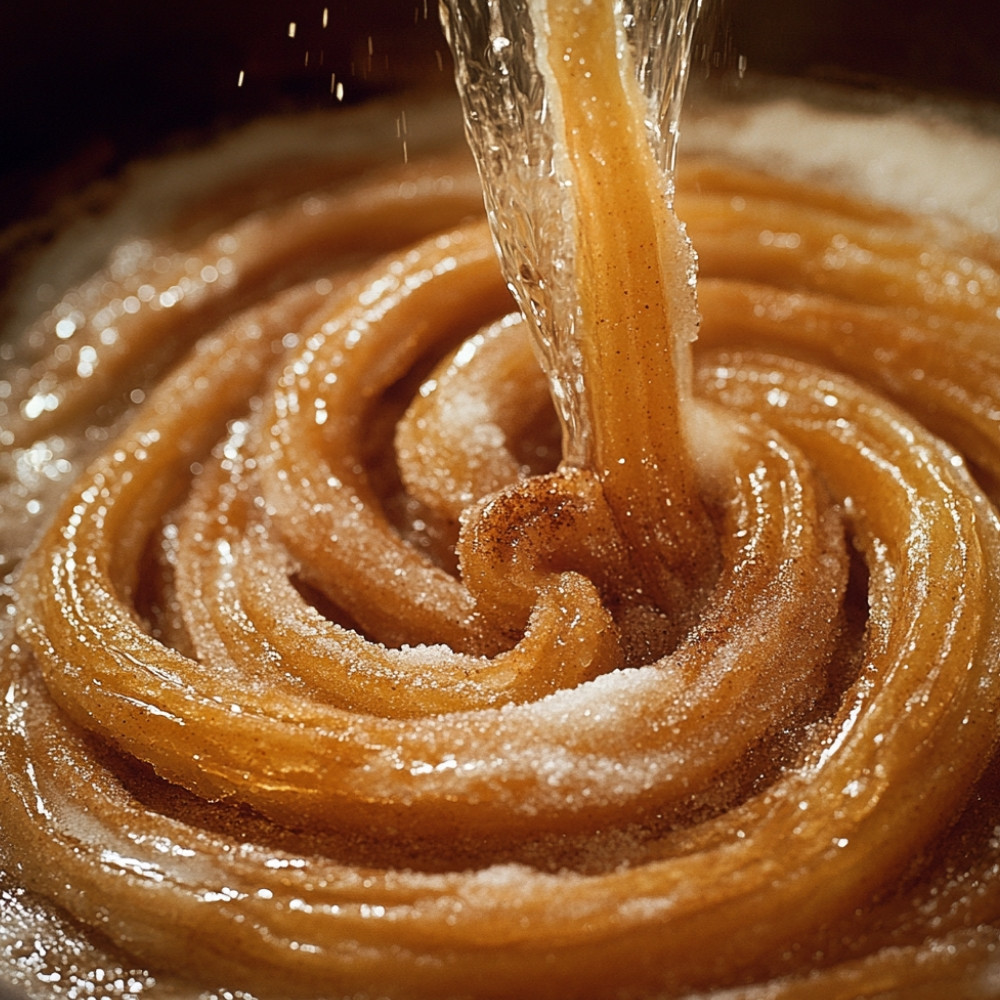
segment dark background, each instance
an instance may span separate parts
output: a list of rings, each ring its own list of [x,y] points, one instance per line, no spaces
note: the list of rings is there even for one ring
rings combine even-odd
[[[415,79],[431,79],[443,86],[450,70],[440,71],[436,51],[444,62],[448,54],[436,17],[436,0],[410,0],[337,0],[298,2],[279,0],[0,0],[0,223],[44,206],[52,191],[72,187],[110,170],[133,154],[196,138],[199,132],[286,107],[318,107],[338,103],[331,91],[331,73],[344,85],[344,101],[351,102]],[[288,37],[291,22],[296,23],[295,37]]]
[[[447,52],[437,21],[437,0],[173,0],[149,3],[138,0],[5,0],[0,3],[0,223],[43,207],[52,191],[84,183],[137,152],[150,151],[207,126],[235,122],[265,110],[336,103],[330,91],[331,73],[343,84],[347,103],[414,80],[445,87],[451,83]],[[865,83],[888,78],[902,86],[1000,100],[1000,3],[977,0],[729,0],[721,13],[707,0],[708,16],[703,20],[700,71],[734,71],[742,55],[749,69]],[[289,38],[289,22],[296,22],[295,38]]]

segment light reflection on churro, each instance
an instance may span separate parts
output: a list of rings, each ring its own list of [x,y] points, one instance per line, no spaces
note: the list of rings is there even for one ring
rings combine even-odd
[[[931,983],[991,996],[1000,905],[995,828],[998,602],[996,319],[1000,296],[996,245],[965,229],[711,160],[682,157],[676,202],[701,261],[693,398],[730,433],[725,455],[701,480],[707,517],[719,541],[712,575],[685,609],[659,607],[630,582],[637,554],[590,469],[557,469],[559,425],[491,251],[473,168],[464,158],[417,156],[402,169],[374,176],[339,165],[335,192],[283,185],[272,207],[232,210],[219,230],[171,251],[169,232],[67,295],[26,337],[33,358],[7,397],[4,510],[34,502],[47,528],[28,544],[5,514],[5,558],[25,561],[10,590],[18,631],[5,627],[0,738],[0,855],[11,914],[22,886],[94,929],[72,964],[46,971],[79,986],[103,963],[124,971],[114,994],[243,989],[258,996],[677,996],[733,986],[749,997],[833,996]],[[183,271],[200,280],[168,307]]]

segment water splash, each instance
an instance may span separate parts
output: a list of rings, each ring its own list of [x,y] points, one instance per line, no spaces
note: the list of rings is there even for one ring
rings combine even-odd
[[[455,58],[457,83],[465,114],[467,136],[480,170],[487,211],[506,279],[532,329],[537,353],[549,378],[555,405],[564,428],[564,461],[574,465],[585,465],[590,446],[590,429],[584,393],[578,310],[573,280],[574,259],[572,178],[560,159],[558,88],[553,85],[548,48],[548,14],[545,0],[442,0],[441,17]],[[647,138],[662,172],[665,198],[672,200],[678,121],[688,74],[692,35],[703,0],[663,0],[649,4],[636,0],[615,0],[616,46],[621,73],[630,74],[645,103],[644,121]]]

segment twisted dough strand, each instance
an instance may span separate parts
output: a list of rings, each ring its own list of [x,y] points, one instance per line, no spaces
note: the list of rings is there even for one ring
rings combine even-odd
[[[986,490],[997,478],[994,259],[988,251],[926,268],[911,254],[937,227],[720,166],[710,168],[723,198],[707,195],[706,166],[680,179],[702,261],[703,340],[693,372],[698,405],[728,440],[704,496],[720,553],[712,585],[679,620],[629,586],[634,547],[622,544],[595,476],[552,463],[554,427],[522,326],[512,319],[481,222],[459,225],[445,197],[439,236],[405,233],[398,248],[368,263],[335,254],[327,271],[246,307],[185,355],[73,483],[17,581],[19,634],[6,636],[0,661],[0,864],[17,885],[30,886],[148,968],[265,997],[678,996],[712,988],[747,997],[849,996],[863,989],[953,989],[989,997],[1000,908],[997,873],[998,519]],[[816,263],[845,231],[858,243],[874,229],[878,252],[852,259],[851,297]],[[738,233],[759,198],[758,226],[802,235],[796,248]],[[980,290],[963,297],[947,290],[949,268],[964,267]],[[364,523],[370,531],[342,551],[329,542]],[[731,231],[742,255],[721,256]],[[85,405],[68,404],[66,434]]]

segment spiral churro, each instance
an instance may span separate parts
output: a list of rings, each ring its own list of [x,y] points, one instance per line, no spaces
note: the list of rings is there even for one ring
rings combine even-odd
[[[0,858],[5,962],[34,997],[48,987],[116,996],[407,997],[836,996],[927,989],[988,998],[998,987],[997,705],[1000,701],[998,353],[1000,258],[994,235],[697,152],[680,153],[675,202],[699,261],[696,347],[669,286],[643,275],[642,215],[620,190],[591,191],[585,203],[630,217],[629,233],[598,226],[578,264],[591,437],[563,462],[565,429],[498,264],[473,162],[452,147],[457,117],[450,107],[404,166],[375,166],[384,149],[333,149],[291,180],[275,165],[187,196],[140,240],[122,243],[98,274],[73,286],[14,345],[4,397],[2,531],[7,577],[0,683]],[[339,123],[344,136],[374,134],[392,118],[376,107]],[[622,320],[607,340],[597,327],[610,315]],[[660,294],[659,321],[643,316]]]

